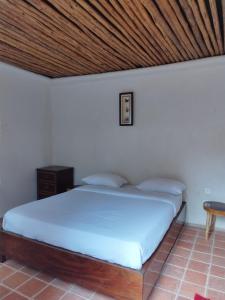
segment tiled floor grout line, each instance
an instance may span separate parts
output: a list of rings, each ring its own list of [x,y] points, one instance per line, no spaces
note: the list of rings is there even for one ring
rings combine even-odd
[[[4,287],[10,290],[11,291],[2,298],[0,299],[4,299],[7,295],[9,295],[13,292],[15,292],[20,295],[28,299],[33,299],[44,290],[49,286],[53,286],[63,291],[65,293],[62,295],[62,299],[64,297],[66,293],[71,292],[71,293],[80,297],[86,300],[89,300],[90,298],[85,297],[75,292],[76,291],[68,290],[68,291],[59,286],[54,284],[53,282],[55,278],[54,278],[49,282],[47,282],[37,277],[36,276],[42,272],[38,271],[36,272],[32,275],[27,273],[22,270],[24,267],[19,268],[15,268],[7,264],[7,266],[15,272],[12,273],[8,276],[4,278],[4,281],[11,276],[18,272],[20,272],[30,277],[24,281],[14,289],[5,284],[3,283],[5,282],[0,282]],[[30,281],[29,280],[33,279],[34,278],[46,284],[45,285],[45,286],[31,297],[29,297],[17,290],[23,285]],[[92,293],[95,294],[95,292]]]
[[[76,292],[76,294],[73,290],[73,286],[71,286],[71,289],[70,287],[69,292],[73,292],[72,293],[77,295],[82,298],[90,300],[88,299],[92,299],[91,298],[97,291],[97,290],[92,292],[92,295],[89,297],[85,297]]]
[[[215,249],[224,250],[225,252],[225,249],[223,248],[214,246]],[[222,255],[222,257],[223,257],[223,256]]]
[[[30,298],[22,293],[21,292],[9,287],[8,286],[3,284],[2,286],[10,290],[10,292],[2,297],[1,299],[5,299],[4,298],[12,293],[16,293],[20,295],[21,296],[22,296],[27,299],[31,299]]]
[[[69,289],[65,289],[61,287],[58,285],[54,284],[54,280],[56,279],[55,277],[52,281],[48,282],[45,281],[38,278],[37,279],[45,283],[47,285],[44,287],[31,297],[31,299],[35,298],[35,297],[48,287],[51,286],[52,286],[59,289],[63,291],[64,293],[60,298],[59,300],[63,298],[67,293],[71,293],[78,296],[83,299],[85,300],[89,300],[91,298],[85,297],[81,295],[77,292],[73,291],[73,284],[70,285],[72,285]]]
[[[38,271],[32,275],[30,274],[25,273],[27,272],[20,271],[24,268],[23,267],[19,269],[15,269],[17,270],[12,274],[5,278],[4,277],[4,281],[8,278],[14,274],[18,272],[21,272],[26,275],[30,277],[24,281],[15,288],[12,288],[2,282],[2,285],[6,288],[10,290],[12,291],[10,292],[15,292],[20,295],[28,299],[30,299],[30,298],[19,291],[17,290],[24,284],[25,284],[33,278],[35,278],[36,275],[40,273]],[[6,297],[5,295],[4,297]]]
[[[14,272],[7,276],[3,278],[4,281],[9,278],[11,276],[18,272],[18,270],[15,270]],[[3,281],[0,281],[1,285],[3,282]]]
[[[219,289],[219,293],[224,294],[224,300],[225,298],[225,292],[220,290]],[[209,287],[211,288],[209,289],[212,290],[216,292],[218,292],[218,290],[214,288]]]
[[[5,297],[12,292],[15,292],[26,298],[31,299],[32,299],[35,297],[45,289],[49,286],[53,286],[63,291],[64,293],[62,297],[64,297],[67,292],[66,290],[61,287],[54,284],[53,282],[55,278],[51,279],[53,280],[49,282],[47,282],[37,277],[36,276],[42,272],[38,271],[33,274],[30,274],[26,272],[23,271],[23,267],[16,269],[9,265],[6,266],[10,268],[10,269],[15,270],[15,271],[8,276],[4,278],[4,281],[2,282],[1,283],[3,286],[11,291],[6,295],[3,296]],[[31,297],[29,297],[18,290],[19,288],[31,280],[32,279],[36,279],[40,281],[46,285]],[[20,272],[30,277],[24,281],[16,287],[14,288],[12,288],[4,283],[5,279],[6,281],[8,278],[16,273],[19,272]],[[89,299],[84,297],[79,295],[82,298],[87,299]],[[75,293],[71,291],[74,295]],[[5,298],[0,298],[3,299]]]
[[[198,235],[197,231],[196,234],[196,235],[193,241],[193,244],[191,250],[190,248],[190,253],[188,259],[187,257],[187,262],[185,268],[184,267],[184,272],[181,278],[178,288],[176,292],[176,295],[175,300],[177,300],[180,295],[181,287],[184,281],[185,276],[186,274],[187,268],[191,259],[191,255],[195,245]]]
[[[224,267],[222,267],[222,266],[218,264],[212,263],[212,267],[213,266],[219,267],[224,269]],[[218,277],[220,276],[212,275]]]
[[[177,299],[179,295],[180,290],[182,282],[182,280],[184,277],[185,272],[185,268],[181,268],[184,269],[184,272],[179,283],[178,287],[176,291],[175,298],[174,300],[178,300]],[[182,232],[181,231],[180,235],[182,238],[183,229]],[[188,265],[188,261],[187,259],[186,266]],[[176,243],[175,246],[173,247],[176,247]],[[179,241],[179,236],[178,239]],[[189,256],[190,258],[190,253]],[[173,255],[175,255],[174,253]]]
[[[40,280],[46,284],[45,286],[30,298],[31,299],[35,299],[35,297],[42,293],[42,292],[50,286],[54,286],[54,287],[59,289],[65,293],[58,299],[60,300],[69,292],[70,292],[72,291],[64,289],[61,287],[56,285],[55,286],[53,282],[55,278],[51,281],[50,282],[46,282],[38,278],[36,279]],[[72,292],[75,295],[77,295],[82,298],[85,299],[89,299],[87,298],[86,298]]]
[[[191,284],[195,284],[194,285],[202,288],[203,286],[196,283],[194,283],[188,280],[185,280],[183,281]],[[174,279],[180,280],[181,282],[181,279],[179,279],[175,277],[174,277],[171,275],[169,275],[165,274],[165,275]],[[205,275],[207,274],[204,273],[200,273]],[[192,270],[190,270],[196,272],[198,271]],[[186,270],[186,268],[181,268],[184,269]],[[190,269],[188,268],[187,268],[188,270]],[[161,289],[163,289],[162,286]],[[216,277],[219,278],[221,277]]]
[[[14,270],[16,271],[12,273],[8,276],[4,278],[4,281],[8,278],[14,274],[18,272],[21,272],[26,275],[30,277],[24,281],[15,288],[12,288],[2,282],[1,284],[6,288],[10,290],[12,291],[10,292],[15,292],[20,295],[28,299],[32,299],[36,296],[42,291],[49,286],[54,279],[52,281],[48,282],[45,281],[36,277],[39,273],[42,273],[39,271],[36,272],[32,275],[22,271],[23,267],[19,269]],[[28,282],[32,279],[34,279],[34,278],[46,284],[45,285],[45,286],[31,297],[29,297],[26,295],[22,293],[18,290],[19,288]],[[55,285],[53,286],[61,289],[61,290],[65,292],[63,289]],[[11,269],[14,267],[10,267]],[[6,297],[6,296],[7,295],[3,296]],[[8,264],[7,266],[9,266]],[[4,299],[3,297],[2,299]]]
[[[192,255],[193,251],[198,252],[205,254],[208,254],[210,257],[210,263],[204,262],[206,261],[201,261],[201,262],[209,265],[208,272],[207,271],[207,276],[209,276],[209,273],[212,265],[216,265],[214,264],[212,264],[212,259],[214,251],[214,250],[216,247],[214,246],[215,242],[215,236],[214,234],[212,244],[209,245],[211,249],[210,253],[198,251],[194,250],[192,246],[192,248],[191,253],[189,257],[189,261],[190,261],[190,257],[192,260],[198,261],[196,259],[192,258],[191,257]],[[193,242],[193,246],[196,245],[196,242],[198,238],[204,239],[202,235],[201,237],[201,233],[200,231],[196,237],[195,242],[194,244]],[[208,286],[209,285],[206,285],[204,286],[205,292],[207,292]],[[221,276],[217,276],[213,275],[214,277],[219,278],[224,278]],[[220,290],[219,291],[220,293],[225,294],[225,292]],[[203,273],[195,270],[194,270],[193,271],[200,273]],[[177,296],[178,298],[180,295],[180,293],[178,293]],[[183,247],[183,249],[189,250],[188,249]],[[186,269],[188,268],[185,268],[185,272],[184,275],[186,273]],[[194,284],[198,286],[200,285],[196,284]],[[188,282],[186,279],[185,282]],[[188,261],[187,265],[188,267],[188,263],[189,263]],[[215,291],[217,290],[213,289],[211,290],[215,290]],[[223,250],[225,249],[223,248],[222,248]],[[223,265],[222,268],[224,268]],[[180,257],[182,257],[181,255]],[[218,266],[217,264],[216,266]],[[189,269],[191,270],[193,269]]]
[[[157,289],[164,291],[173,295],[176,297],[176,292],[168,290],[165,289],[165,288],[158,286],[157,285]],[[151,300],[151,294],[149,299],[146,300]],[[165,300],[167,299],[162,299]],[[173,299],[175,300],[175,298]]]
[[[205,296],[207,296],[208,292],[208,288],[209,280],[211,272],[211,268],[212,264],[213,255],[215,240],[215,235],[213,235],[212,238],[213,239],[212,242],[211,254],[210,256],[209,267],[208,271],[207,276],[205,287]]]
[[[10,274],[11,275],[5,277],[2,282],[0,282],[3,287],[4,287],[11,291],[5,295],[0,299],[4,299],[7,295],[10,295],[13,291],[14,293],[16,289],[23,285],[23,284],[31,279],[31,277],[30,277],[22,283],[15,288],[12,288],[4,283],[5,279],[6,280],[18,272],[22,272],[20,270],[24,267],[21,267],[21,269],[16,269],[12,267],[9,265],[6,266],[11,269],[13,270],[11,271],[15,271],[14,272]],[[21,273],[28,275],[26,276],[30,276],[24,272]],[[23,293],[22,295],[19,291],[18,295],[19,293],[22,297]]]
[[[29,298],[31,299],[35,299],[35,297],[42,293],[45,289],[48,289],[46,288],[50,286],[50,282],[46,283],[48,282],[44,282],[47,284],[45,286],[36,293],[33,295],[31,295],[33,296]],[[63,295],[64,297],[65,294],[65,290]]]

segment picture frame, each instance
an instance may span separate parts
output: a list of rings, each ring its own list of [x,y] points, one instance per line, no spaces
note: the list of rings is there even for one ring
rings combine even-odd
[[[132,126],[133,124],[133,92],[124,92],[119,94],[119,122],[120,126]]]

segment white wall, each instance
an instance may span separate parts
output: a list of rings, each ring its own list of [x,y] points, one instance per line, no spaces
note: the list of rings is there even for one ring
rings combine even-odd
[[[36,198],[36,168],[51,163],[75,166],[77,184],[83,176],[99,171],[109,170],[121,173],[134,183],[152,175],[168,176],[183,180],[187,184],[188,222],[199,224],[205,223],[205,215],[202,209],[202,202],[209,199],[225,201],[225,71],[225,57],[220,57],[147,69],[62,79],[51,80],[0,63],[0,217],[7,209]],[[119,127],[118,122],[118,94],[125,91],[133,91],[135,96],[135,124],[131,127]],[[221,219],[217,226],[225,229],[225,222]],[[209,188],[212,193],[206,194],[204,188]]]
[[[168,176],[180,179],[187,184],[188,222],[200,224],[205,223],[205,215],[202,209],[202,201],[209,199],[225,201],[225,57],[221,57],[142,70],[129,71],[107,74],[55,80],[51,81],[52,144],[52,163],[75,166],[77,184],[83,176],[96,172],[108,170],[118,172],[126,176],[132,183],[136,183],[145,178],[152,175]],[[118,127],[118,94],[125,91],[133,91],[135,96],[135,123],[133,127]],[[211,188],[211,194],[205,194],[204,188]],[[217,226],[225,228],[225,224],[222,220]]]
[[[7,210],[22,203],[36,199],[36,178],[35,169],[50,162],[50,154],[49,141],[50,129],[48,100],[49,98],[48,89],[49,79],[0,63],[0,217]]]

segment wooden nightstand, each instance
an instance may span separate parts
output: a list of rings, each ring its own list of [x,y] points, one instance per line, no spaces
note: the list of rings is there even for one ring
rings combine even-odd
[[[66,192],[68,189],[73,188],[74,184],[74,168],[72,167],[58,166],[46,166],[48,167],[38,168],[37,171],[37,199],[40,199],[44,198],[64,192]]]

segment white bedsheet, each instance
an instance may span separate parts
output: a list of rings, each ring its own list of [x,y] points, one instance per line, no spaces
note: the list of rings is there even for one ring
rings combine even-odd
[[[112,188],[92,186],[83,186],[64,193],[41,200],[28,203],[12,209],[5,214],[3,221],[3,229],[30,238],[94,257],[103,260],[136,269],[141,269],[142,265],[152,254],[164,236],[181,205],[182,197],[163,193],[147,193],[141,192],[135,188],[129,186],[122,188]]]

